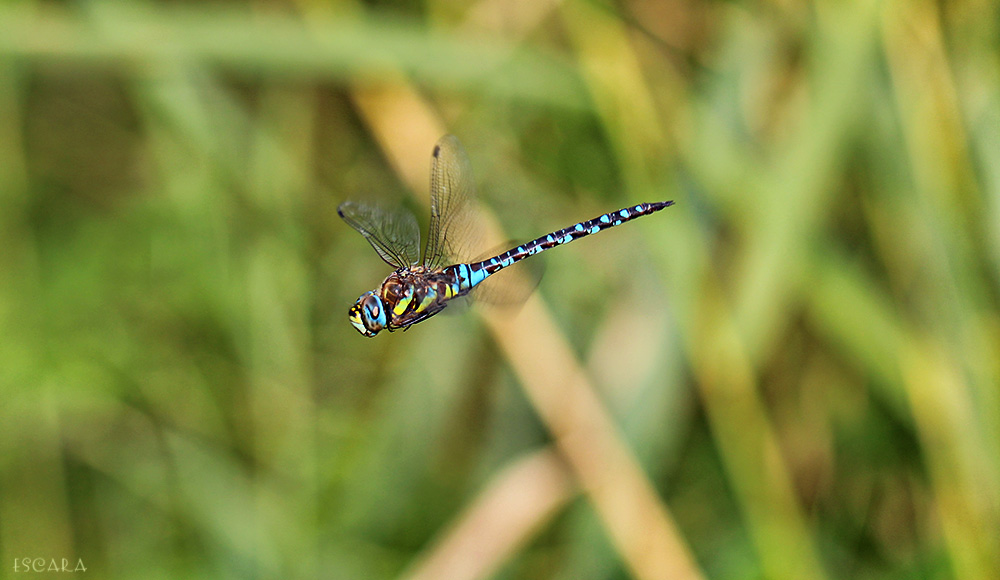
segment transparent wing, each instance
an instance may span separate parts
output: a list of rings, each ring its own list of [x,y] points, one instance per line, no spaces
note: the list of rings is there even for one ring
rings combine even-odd
[[[457,262],[470,243],[472,231],[472,208],[475,192],[470,162],[457,138],[447,134],[437,142],[432,155],[431,190],[431,213],[427,245],[425,249],[423,263],[430,267],[444,266],[446,260],[452,259]]]
[[[537,288],[543,276],[546,262],[543,256],[532,256],[489,276],[472,290],[468,296],[474,303],[506,308],[517,307],[523,304]],[[477,256],[471,262],[484,261],[519,245],[516,240],[508,240]]]
[[[411,266],[418,262],[420,240],[419,229],[416,219],[412,213],[403,208],[390,209],[378,206],[346,201],[338,206],[338,213],[343,220],[365,237],[382,259],[395,268]]]

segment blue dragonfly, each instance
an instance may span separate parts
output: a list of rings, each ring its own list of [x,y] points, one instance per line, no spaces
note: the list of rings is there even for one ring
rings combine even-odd
[[[391,209],[349,201],[339,204],[338,213],[344,221],[364,236],[381,258],[395,269],[377,289],[363,293],[349,311],[349,321],[363,336],[374,337],[383,329],[391,331],[405,329],[442,311],[452,300],[468,294],[490,276],[532,255],[672,206],[674,201],[643,203],[604,214],[597,217],[545,235],[482,261],[448,264],[448,259],[460,255],[459,243],[474,192],[469,161],[457,138],[447,134],[436,143],[432,155],[430,233],[422,257],[418,257],[420,245],[419,227],[413,214],[403,208]]]

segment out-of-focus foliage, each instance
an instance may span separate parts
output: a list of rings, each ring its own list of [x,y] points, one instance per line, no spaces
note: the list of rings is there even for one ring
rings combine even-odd
[[[0,577],[64,558],[93,578],[654,578],[671,568],[690,578],[998,578],[1000,562],[1000,6],[991,0],[701,1],[697,0],[398,2],[50,2],[15,0],[0,9]],[[671,209],[545,254],[546,272],[531,308],[435,317],[406,332],[364,339],[347,324],[346,308],[389,272],[360,236],[336,218],[337,203],[378,197],[416,208],[425,220],[430,145],[445,131],[459,135],[469,151],[483,200],[509,239],[525,240],[634,202],[675,199]],[[588,407],[575,396],[545,400],[564,381],[596,393],[614,429],[578,420]],[[630,518],[633,511],[655,513],[653,532]],[[628,539],[648,535],[650,551]]]

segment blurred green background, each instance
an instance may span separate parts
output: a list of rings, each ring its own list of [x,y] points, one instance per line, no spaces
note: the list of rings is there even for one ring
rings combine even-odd
[[[82,562],[91,578],[575,579],[660,578],[1000,578],[1000,4],[989,0],[775,0],[771,1],[621,0],[38,2],[0,3],[0,577],[23,577],[24,560]],[[438,316],[405,332],[365,340],[347,323],[347,306],[389,273],[370,247],[335,215],[341,200],[383,198],[415,208],[425,223],[430,147],[446,131],[463,140],[500,238],[526,240],[641,200],[677,200],[667,211],[544,254],[545,277],[525,307]]]

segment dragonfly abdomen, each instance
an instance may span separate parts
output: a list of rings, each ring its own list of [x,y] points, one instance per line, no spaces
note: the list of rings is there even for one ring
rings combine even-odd
[[[511,249],[492,258],[466,266],[469,272],[467,276],[471,288],[492,274],[530,256],[546,250],[598,232],[655,212],[673,205],[673,201],[643,203],[604,214],[597,217],[551,233]]]

